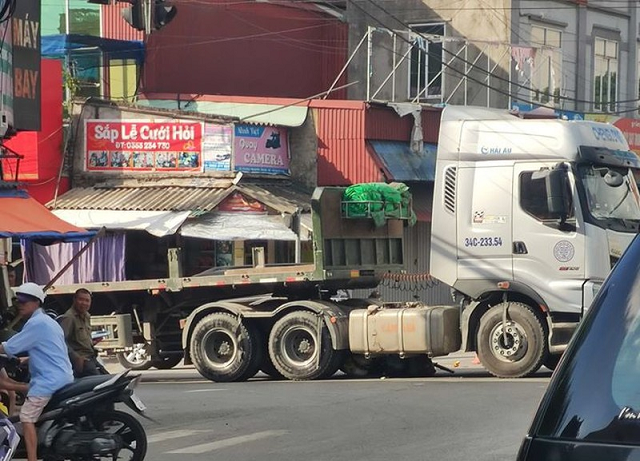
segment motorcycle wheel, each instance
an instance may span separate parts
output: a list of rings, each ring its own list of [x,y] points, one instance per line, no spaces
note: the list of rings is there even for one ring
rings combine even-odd
[[[124,447],[117,452],[117,457],[110,456],[96,459],[131,461],[143,461],[146,455],[147,449],[147,437],[143,427],[135,417],[127,413],[116,410],[94,415],[93,420],[96,430],[102,432],[107,432],[120,435],[124,443]]]

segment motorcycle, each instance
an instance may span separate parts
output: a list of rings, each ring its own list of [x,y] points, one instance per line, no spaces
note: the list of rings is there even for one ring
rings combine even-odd
[[[115,408],[115,403],[123,403],[136,413],[144,417],[145,404],[133,393],[140,381],[141,375],[129,375],[129,369],[119,374],[91,376],[79,379],[64,387],[54,394],[36,425],[38,437],[38,458],[47,461],[87,461],[105,458],[113,460],[143,461],[147,450],[147,438],[145,430],[136,417]],[[19,366],[18,361],[0,355],[0,367],[4,366],[8,370]],[[27,457],[24,444],[18,444],[13,456],[17,458]],[[20,435],[22,428],[18,416],[8,418]],[[2,458],[0,450],[0,461],[6,461],[12,458]]]

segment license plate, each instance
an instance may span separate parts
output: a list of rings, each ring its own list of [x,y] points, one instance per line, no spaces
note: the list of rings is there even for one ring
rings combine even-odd
[[[130,397],[131,400],[137,409],[142,412],[146,410],[146,407],[144,403],[134,394],[133,393]]]

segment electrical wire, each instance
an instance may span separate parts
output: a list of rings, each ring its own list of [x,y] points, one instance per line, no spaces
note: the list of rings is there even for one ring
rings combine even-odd
[[[518,95],[492,86],[475,78],[447,63],[441,57],[427,51],[428,50],[421,49],[426,55],[442,60],[442,65],[448,68],[454,72],[495,92],[526,103],[535,106],[544,106],[538,102],[528,100]],[[365,0],[399,23],[405,28],[419,36],[429,43],[433,43],[433,40],[418,31],[416,31],[408,24],[404,22],[373,0]],[[512,85],[528,91],[535,92],[536,89],[517,83],[486,70],[482,69],[477,69],[481,72],[493,78],[504,81]],[[366,15],[388,30],[392,30],[379,19],[353,0],[346,0],[360,10]],[[558,99],[593,105],[598,103],[595,101],[559,96]],[[443,46],[443,51],[465,63],[470,64],[474,67],[473,63],[457,56]],[[595,112],[598,113],[606,114],[623,113],[637,111],[637,107],[632,109],[616,111],[602,112]],[[639,103],[640,99],[636,98],[629,100],[616,101],[615,104]],[[400,34],[397,35],[402,40],[411,46],[415,46],[415,44]],[[384,48],[388,50],[395,53],[395,51]]]

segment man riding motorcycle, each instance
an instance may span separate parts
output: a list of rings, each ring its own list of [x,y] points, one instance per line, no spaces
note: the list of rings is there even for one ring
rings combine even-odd
[[[29,353],[29,368],[31,376],[26,400],[20,411],[20,420],[23,425],[24,435],[27,451],[28,461],[37,461],[37,435],[35,425],[43,410],[55,392],[73,381],[73,373],[62,329],[58,323],[45,314],[41,306],[46,296],[41,287],[33,283],[25,283],[15,289],[19,313],[27,321],[21,331],[0,345],[0,354],[6,354],[12,356],[22,353]]]

